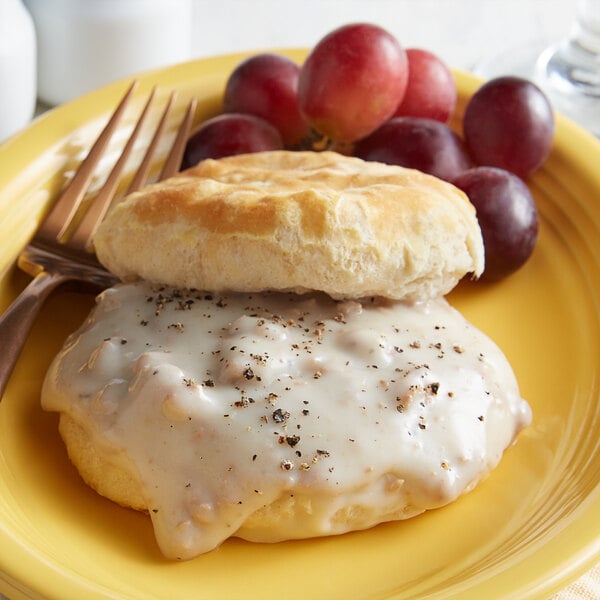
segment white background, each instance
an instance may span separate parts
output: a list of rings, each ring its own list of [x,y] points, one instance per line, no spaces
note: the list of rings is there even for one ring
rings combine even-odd
[[[277,47],[308,47],[313,45],[324,35],[337,26],[354,21],[369,21],[383,26],[396,36],[404,47],[423,47],[439,54],[447,63],[456,68],[469,70],[483,58],[488,58],[508,48],[541,39],[548,42],[556,40],[567,34],[576,13],[577,0],[216,0],[193,0],[193,25],[192,52],[194,58],[241,50],[250,50]]]

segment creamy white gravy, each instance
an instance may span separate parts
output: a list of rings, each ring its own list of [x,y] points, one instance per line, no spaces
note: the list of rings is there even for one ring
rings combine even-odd
[[[234,294],[222,296],[137,283],[117,286],[99,295],[97,306],[81,329],[70,337],[48,373],[41,398],[44,409],[67,412],[93,434],[100,444],[128,457],[123,469],[134,467],[161,549],[167,557],[186,559],[212,549],[232,535],[264,541],[333,534],[415,514],[450,502],[470,489],[498,463],[502,454],[532,417],[528,404],[521,398],[513,371],[497,346],[442,299],[415,305],[384,301],[336,302],[323,295],[299,296],[292,294]],[[296,514],[256,518],[255,512],[277,501],[304,508]]]

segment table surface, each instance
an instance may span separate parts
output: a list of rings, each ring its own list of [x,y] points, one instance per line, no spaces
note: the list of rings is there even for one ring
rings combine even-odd
[[[200,58],[224,53],[282,47],[310,47],[333,28],[349,22],[366,21],[379,24],[395,35],[404,47],[422,47],[437,53],[450,65],[459,69],[476,71],[482,63],[510,48],[538,41],[549,44],[567,36],[575,19],[577,2],[573,0],[304,0],[221,0],[217,3],[212,0],[192,0],[193,5],[191,58]],[[587,599],[600,598],[600,565],[586,576],[556,596],[555,600]]]

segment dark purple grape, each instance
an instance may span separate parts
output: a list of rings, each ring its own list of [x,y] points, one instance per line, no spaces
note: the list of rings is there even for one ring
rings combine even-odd
[[[485,269],[481,279],[487,281],[495,281],[507,276],[521,267],[529,258],[535,246],[538,233],[538,211],[528,187],[519,177],[505,170],[492,167],[478,167],[467,171],[454,180],[454,184],[465,192],[476,209],[485,247]]]
[[[532,82],[517,77],[507,76],[490,80],[477,91],[468,102],[463,119],[464,136],[471,155],[477,164],[497,167],[509,170],[523,178],[527,176],[542,164],[550,152],[554,131],[554,116],[550,103],[542,91]]]
[[[446,180],[451,180],[473,165],[462,141],[447,125],[436,120],[416,117],[396,117],[388,121],[370,135],[357,142],[354,148],[354,154],[363,159],[414,168]]]
[[[286,146],[294,146],[308,135],[308,126],[301,115],[298,107],[297,90],[300,67],[290,59],[282,55],[266,53],[253,56],[245,60],[236,67],[229,77],[225,90],[223,103],[225,112],[232,112],[253,114],[267,120],[277,128]]]
[[[195,165],[205,158],[218,158],[233,155],[263,151],[283,149],[283,144],[280,134],[274,126],[261,118],[249,115],[230,113],[212,118],[202,124],[189,138],[184,154],[182,168],[188,168]]]

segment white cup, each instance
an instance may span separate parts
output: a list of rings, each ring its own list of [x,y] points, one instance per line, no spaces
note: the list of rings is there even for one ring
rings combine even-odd
[[[34,114],[36,103],[36,45],[34,27],[30,16],[20,0],[0,0],[0,142],[9,137],[28,124]]]
[[[35,22],[38,41],[38,96],[43,102],[53,105],[62,103],[114,80],[139,72],[188,60],[191,53],[192,0],[25,0]]]

